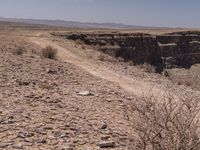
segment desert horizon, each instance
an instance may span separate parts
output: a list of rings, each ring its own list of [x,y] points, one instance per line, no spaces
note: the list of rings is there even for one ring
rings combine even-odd
[[[127,0],[123,1],[117,0],[104,1],[92,0],[42,0],[18,0],[14,2],[7,0],[1,0],[0,5],[0,109],[0,150],[98,150],[200,150],[200,130],[199,126],[200,108],[200,24],[198,17],[200,3],[194,0],[180,2],[176,0],[162,1],[157,0],[145,1]]]

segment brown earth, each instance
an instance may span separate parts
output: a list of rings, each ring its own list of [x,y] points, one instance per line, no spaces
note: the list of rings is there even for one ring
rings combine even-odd
[[[109,149],[124,150],[128,150],[133,149],[136,135],[133,128],[135,119],[131,109],[131,103],[138,101],[144,96],[149,97],[153,94],[157,99],[161,99],[166,92],[171,92],[175,97],[191,95],[198,96],[199,92],[193,90],[189,87],[181,86],[173,83],[166,78],[159,74],[154,73],[150,74],[138,67],[127,64],[93,49],[92,47],[81,45],[69,40],[53,36],[46,31],[9,31],[5,30],[0,33],[0,93],[1,104],[0,109],[0,149],[40,149],[93,150],[100,149],[104,146]],[[40,56],[41,48],[50,45],[58,50],[57,60],[51,60]],[[14,52],[19,47],[23,47],[26,51],[21,55],[15,55]],[[103,55],[104,62],[98,58]]]

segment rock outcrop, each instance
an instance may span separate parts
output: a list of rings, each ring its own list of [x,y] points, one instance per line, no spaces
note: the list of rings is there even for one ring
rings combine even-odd
[[[126,61],[131,61],[135,64],[149,63],[157,68],[157,72],[161,72],[165,68],[172,68],[181,67],[188,68],[192,65],[200,62],[200,32],[180,32],[176,33],[173,33],[161,35],[154,35],[138,33],[110,33],[106,34],[98,33],[97,34],[93,33],[76,33],[61,35],[68,39],[75,40],[80,40],[86,44],[94,46],[95,48],[115,57],[122,57]]]

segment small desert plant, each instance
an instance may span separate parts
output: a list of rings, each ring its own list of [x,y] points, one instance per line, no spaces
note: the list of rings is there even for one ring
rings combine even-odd
[[[98,59],[101,61],[106,61],[106,57],[105,54],[100,53]]]
[[[140,66],[145,72],[151,73],[155,73],[156,72],[156,68],[152,65],[148,63],[145,63]]]
[[[23,47],[18,47],[14,50],[13,54],[17,55],[21,55],[25,52],[25,48]]]
[[[51,46],[45,46],[47,47],[43,48],[41,52],[43,57],[51,59],[55,59],[57,54],[57,49],[56,49]]]
[[[81,45],[84,43],[79,39],[75,41],[77,43],[75,44]]]
[[[172,96],[168,95],[162,100],[158,100],[158,98],[151,97],[149,98],[145,98],[134,104],[132,108],[135,112],[135,118],[137,118],[135,128],[135,130],[138,136],[138,141],[137,146],[133,149],[154,150],[200,150],[199,127],[199,102],[198,98],[184,98],[176,99]]]
[[[87,48],[86,45],[81,45],[81,48],[85,50]]]

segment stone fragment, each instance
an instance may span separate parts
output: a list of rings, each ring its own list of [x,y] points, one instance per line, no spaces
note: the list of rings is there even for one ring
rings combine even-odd
[[[109,139],[111,137],[109,136],[101,136],[101,140],[103,140],[104,141]]]
[[[23,145],[20,143],[16,143],[18,144],[15,144],[11,147],[14,149],[23,149]]]
[[[56,72],[56,71],[49,68],[45,71],[50,74],[55,74]]]
[[[42,135],[47,135],[47,131],[44,129],[37,129],[37,131],[36,132]]]
[[[47,143],[47,140],[44,138],[42,138],[35,141],[38,143],[44,144]]]
[[[7,143],[0,143],[0,148],[4,148],[3,149],[9,146],[11,144]]]
[[[116,142],[110,141],[102,141],[104,142],[100,142],[98,146],[101,148],[114,148],[116,146],[115,143]]]
[[[77,94],[80,96],[89,96],[94,95],[89,91],[82,91]]]
[[[28,132],[21,131],[17,133],[17,137],[20,138],[26,138],[28,134]]]
[[[29,81],[25,81],[19,80],[18,83],[20,86],[27,86],[31,83]]]
[[[104,121],[101,126],[101,129],[106,129],[107,127],[107,125]]]

